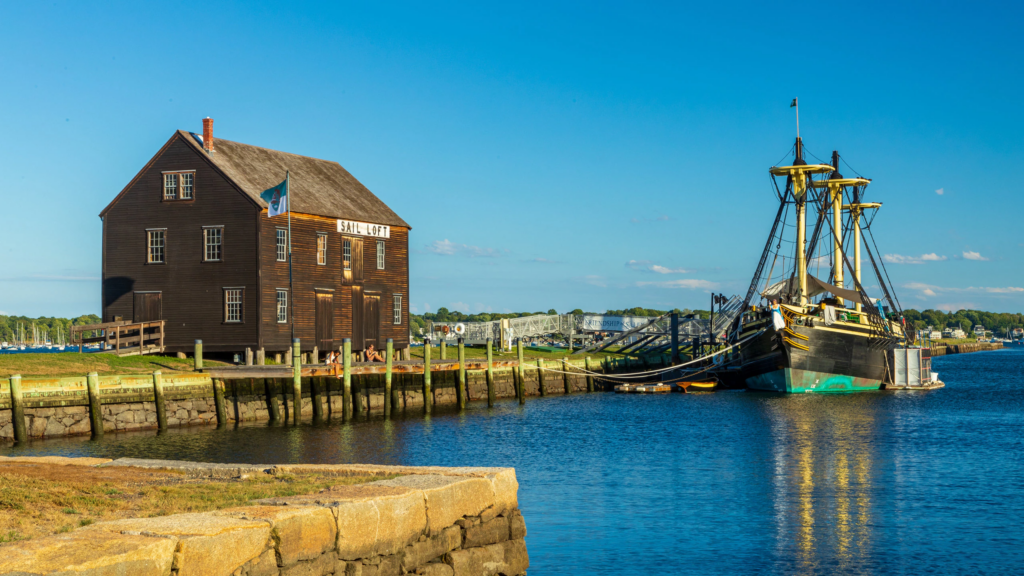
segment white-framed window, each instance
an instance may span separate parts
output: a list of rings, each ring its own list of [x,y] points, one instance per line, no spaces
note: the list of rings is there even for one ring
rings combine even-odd
[[[163,198],[166,201],[183,200],[194,200],[194,184],[195,170],[162,171],[163,177]]]
[[[287,261],[288,255],[287,247],[288,241],[288,233],[287,229],[279,228],[276,231],[276,247],[277,261],[282,262]]]
[[[154,264],[161,264],[165,262],[166,229],[153,229],[147,231],[147,263]]]
[[[352,253],[351,240],[345,237],[342,242],[342,254],[343,270],[351,270],[352,258]]]
[[[382,240],[377,240],[377,249],[376,253],[377,267],[378,270],[385,270],[385,242]]]
[[[203,227],[204,249],[204,262],[218,262],[222,260],[223,226],[207,226]]]
[[[402,323],[402,294],[393,294],[393,323],[397,325]]]
[[[288,319],[288,290],[278,288],[276,292],[277,316],[277,323],[287,323]]]
[[[224,288],[224,322],[229,323],[240,323],[243,321],[242,312],[243,288]]]
[[[327,251],[328,235],[325,233],[317,233],[317,265],[327,265]]]
[[[180,192],[180,198],[184,200],[189,200],[193,198],[194,173],[189,172],[180,174],[181,185]]]
[[[178,173],[164,173],[164,200],[174,200],[177,198],[178,188]]]

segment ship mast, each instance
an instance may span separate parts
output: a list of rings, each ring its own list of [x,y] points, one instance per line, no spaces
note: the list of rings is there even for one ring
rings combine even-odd
[[[854,202],[843,207],[844,210],[848,210],[852,216],[853,232],[854,254],[854,274],[857,284],[860,285],[861,279],[861,232],[859,223],[861,215],[865,209],[879,208],[882,203],[863,203],[859,202],[859,186],[855,187],[853,196]],[[862,304],[858,301],[855,305],[855,309],[858,313],[862,311]]]
[[[833,170],[832,166],[819,164],[809,165],[803,159],[801,138],[797,136],[795,146],[795,158],[792,166],[772,167],[770,173],[776,176],[788,176],[792,185],[792,193],[795,200],[797,220],[796,270],[799,286],[799,305],[804,306],[808,303],[806,248],[806,196],[808,179],[812,174],[829,172]]]
[[[833,151],[832,158],[832,176],[827,180],[823,180],[812,183],[815,187],[824,188],[828,191],[832,206],[834,247],[833,256],[833,274],[835,285],[844,289],[844,270],[842,254],[843,239],[842,234],[842,216],[844,193],[845,187],[850,186],[857,188],[865,186],[871,181],[863,178],[844,178],[838,171],[838,164],[839,156],[837,151]],[[845,305],[843,298],[837,298],[840,307]],[[859,249],[859,242],[856,248]],[[860,278],[858,274],[858,283]]]

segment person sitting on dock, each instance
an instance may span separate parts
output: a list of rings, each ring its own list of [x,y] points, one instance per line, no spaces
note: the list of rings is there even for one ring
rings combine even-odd
[[[326,357],[326,364],[335,364],[339,363],[339,359],[340,355],[337,351],[329,351]]]
[[[367,362],[384,362],[385,360],[381,354],[375,350],[374,344],[370,344],[365,351],[365,357]]]

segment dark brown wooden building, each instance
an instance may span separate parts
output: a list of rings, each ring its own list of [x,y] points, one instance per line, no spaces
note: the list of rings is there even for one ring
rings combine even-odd
[[[205,119],[203,135],[178,130],[100,214],[103,224],[102,300],[104,321],[165,319],[167,351],[191,351],[195,339],[203,340],[205,351],[231,352],[263,348],[269,353],[289,350],[293,318],[304,351],[338,349],[343,338],[352,338],[354,351],[374,343],[378,349],[391,337],[398,349],[409,346],[408,310],[409,292],[408,237],[410,226],[338,163],[213,138],[212,119]],[[290,189],[293,283],[289,285],[287,242],[288,215],[268,217],[268,205],[259,195],[284,179],[290,171]]]

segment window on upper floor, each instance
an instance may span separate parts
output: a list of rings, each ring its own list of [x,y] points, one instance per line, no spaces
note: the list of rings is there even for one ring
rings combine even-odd
[[[351,270],[352,256],[351,240],[347,238],[343,238],[342,245],[342,254],[343,270]]]
[[[222,258],[223,226],[208,226],[203,227],[204,249],[204,262],[219,262]]]
[[[195,170],[187,171],[169,171],[163,172],[163,200],[167,201],[182,200],[194,200],[194,192]]]
[[[152,229],[146,231],[147,235],[147,263],[152,264],[161,264],[165,263],[165,255],[166,229]]]
[[[377,269],[380,270],[385,270],[385,242],[382,240],[377,240],[377,253],[376,251]]]
[[[328,235],[325,233],[317,233],[317,265],[327,265],[327,251]]]
[[[277,261],[282,262],[286,262],[288,258],[288,229],[278,228],[276,231],[276,251]]]

